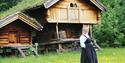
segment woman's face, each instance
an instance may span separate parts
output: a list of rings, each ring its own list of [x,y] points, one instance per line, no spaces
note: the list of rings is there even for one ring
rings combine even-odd
[[[86,24],[88,25],[83,25],[83,29],[82,32],[86,34],[88,34],[89,33],[90,25]]]

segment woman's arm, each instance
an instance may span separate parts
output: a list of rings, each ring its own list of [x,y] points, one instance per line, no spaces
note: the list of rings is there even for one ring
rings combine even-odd
[[[80,38],[80,46],[85,48],[85,41],[88,39],[83,35],[81,35]]]

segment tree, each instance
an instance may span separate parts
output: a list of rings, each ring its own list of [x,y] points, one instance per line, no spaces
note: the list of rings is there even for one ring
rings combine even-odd
[[[94,30],[94,36],[97,40],[98,43],[102,46],[122,46],[122,45],[125,40],[124,41],[125,31],[124,33],[125,27],[125,23],[124,19],[125,21],[125,16],[122,15],[125,14],[125,12],[122,11],[125,11],[125,7],[124,9],[125,3],[124,3],[125,1],[119,0],[111,0],[113,1],[107,0],[101,0],[106,6],[108,10],[102,14],[101,23],[98,25],[94,26],[93,32]]]
[[[14,6],[19,2],[22,0],[0,0],[0,12],[1,12],[5,11]]]

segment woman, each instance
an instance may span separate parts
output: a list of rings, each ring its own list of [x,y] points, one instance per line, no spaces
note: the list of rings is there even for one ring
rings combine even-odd
[[[83,31],[81,36],[80,37],[80,44],[82,48],[80,49],[82,49],[81,52],[81,63],[98,63],[95,50],[91,43],[92,42],[88,34],[89,34],[89,25],[83,25]]]

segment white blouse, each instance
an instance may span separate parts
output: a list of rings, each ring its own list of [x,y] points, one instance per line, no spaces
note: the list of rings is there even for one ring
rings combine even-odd
[[[89,39],[89,35],[87,34],[82,34],[80,37],[80,46],[85,48],[85,42],[87,39],[88,37]]]

